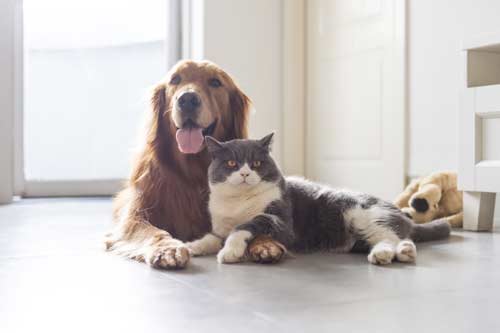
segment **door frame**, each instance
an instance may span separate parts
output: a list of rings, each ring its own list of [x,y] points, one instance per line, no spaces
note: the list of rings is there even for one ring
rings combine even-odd
[[[283,53],[283,67],[282,71],[283,97],[282,104],[283,110],[282,114],[283,144],[282,162],[285,173],[291,175],[300,175],[305,176],[306,114],[306,86],[307,88],[306,75],[306,27],[307,8],[305,0],[287,0],[283,2]]]
[[[14,61],[13,66],[14,70],[13,81],[14,98],[13,115],[13,136],[12,151],[13,159],[12,194],[23,197],[50,197],[73,196],[106,196],[113,195],[122,188],[127,179],[101,179],[79,180],[58,180],[54,181],[32,180],[26,180],[24,172],[24,152],[23,99],[24,57],[23,14],[22,8],[24,0],[9,0],[14,2],[13,19],[14,24],[13,31],[13,47]],[[183,21],[182,0],[168,0],[167,8],[166,37],[165,44],[174,46],[167,49],[165,60],[168,68],[180,59],[181,55],[182,30],[181,23]]]
[[[15,0],[0,1],[0,48],[2,51],[0,54],[0,67],[2,71],[0,78],[0,204],[12,202],[13,194],[13,179],[14,175],[13,160],[13,139],[14,96],[14,72],[13,68],[14,60],[14,27]]]

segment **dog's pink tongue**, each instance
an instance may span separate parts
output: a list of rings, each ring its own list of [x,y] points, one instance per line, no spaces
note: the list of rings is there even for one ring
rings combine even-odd
[[[194,154],[199,152],[203,143],[203,136],[201,128],[184,128],[182,129],[178,129],[176,133],[176,139],[178,144],[179,150],[183,153],[190,154]]]

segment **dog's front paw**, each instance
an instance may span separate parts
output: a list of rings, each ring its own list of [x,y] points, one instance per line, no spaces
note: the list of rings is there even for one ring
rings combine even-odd
[[[180,269],[185,267],[188,263],[190,258],[190,254],[188,248],[184,245],[179,245],[177,246],[161,246],[154,248],[146,258],[146,262],[151,266],[155,268],[168,269]]]
[[[113,237],[113,233],[110,232],[110,233],[105,234],[103,241],[105,248],[106,251],[111,251],[116,243],[118,241]]]
[[[185,244],[190,254],[190,255],[195,257],[198,256],[202,256],[204,253],[203,249],[197,241],[193,241],[195,242],[189,242]]]
[[[262,236],[257,238],[250,244],[248,249],[249,255],[252,261],[260,263],[275,263],[280,261],[284,256],[286,252],[285,246],[278,242],[267,236]]]
[[[217,261],[220,263],[236,263],[244,261],[245,257],[246,247],[246,243],[234,243],[228,244],[218,252],[217,257]]]

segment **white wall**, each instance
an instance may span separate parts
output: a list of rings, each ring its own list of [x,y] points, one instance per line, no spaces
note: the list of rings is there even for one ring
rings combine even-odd
[[[408,12],[409,78],[409,158],[408,172],[410,176],[424,175],[435,170],[446,169],[458,169],[458,122],[459,90],[461,86],[461,62],[460,53],[462,41],[467,36],[487,33],[500,32],[500,1],[487,0],[409,0]],[[500,201],[497,197],[497,220],[499,219]]]
[[[202,25],[203,37],[202,50],[194,54],[199,58],[204,58],[213,61],[229,72],[252,100],[256,111],[250,118],[250,136],[259,137],[269,133],[273,130],[277,131],[273,150],[276,158],[281,162],[282,152],[282,28],[282,0],[205,0],[195,2],[195,5],[203,5],[203,21]]]
[[[14,93],[13,84],[14,52],[14,2],[11,0],[0,2],[0,70],[1,68],[0,77],[0,203],[5,203],[11,201],[13,190],[13,169],[12,152]]]

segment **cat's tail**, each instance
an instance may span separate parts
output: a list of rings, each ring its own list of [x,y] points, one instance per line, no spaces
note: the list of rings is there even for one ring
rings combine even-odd
[[[440,218],[427,223],[419,224],[413,223],[411,237],[415,242],[421,242],[437,240],[444,239],[449,237],[451,231],[451,227],[449,223],[445,218]]]

